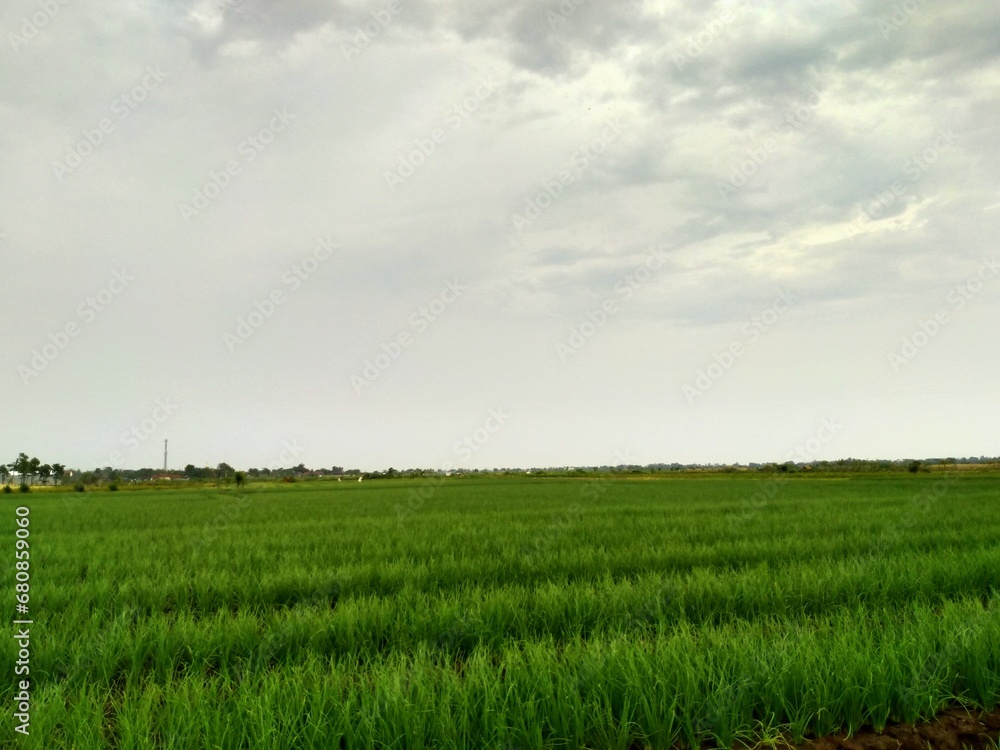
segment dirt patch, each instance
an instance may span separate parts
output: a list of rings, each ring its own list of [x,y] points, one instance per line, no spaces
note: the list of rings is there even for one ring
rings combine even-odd
[[[997,747],[1000,736],[1000,707],[989,713],[955,708],[945,711],[929,722],[914,724],[890,724],[881,732],[876,732],[870,728],[860,730],[851,737],[839,734],[808,740],[800,745],[794,746],[795,750],[927,750],[931,748],[935,750],[993,750]]]

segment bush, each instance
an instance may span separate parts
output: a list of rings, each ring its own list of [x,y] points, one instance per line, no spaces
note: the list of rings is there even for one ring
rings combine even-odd
[[[114,492],[114,491],[118,491],[119,487],[118,487],[117,483],[112,483],[108,485],[108,490]]]
[[[85,486],[81,483],[77,483],[74,487],[74,491],[77,492],[81,492],[79,493],[85,492]]]
[[[29,485],[23,484],[19,486],[19,491],[22,493],[27,493],[31,491]]]
[[[10,485],[4,485],[3,490],[2,490],[4,494],[8,494],[12,493],[12,489],[11,489]]]

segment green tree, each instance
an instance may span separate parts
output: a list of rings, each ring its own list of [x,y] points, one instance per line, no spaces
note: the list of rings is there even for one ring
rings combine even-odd
[[[11,469],[20,475],[20,484],[24,485],[26,480],[27,475],[30,470],[31,464],[31,460],[24,452],[20,453],[15,461],[10,464]]]
[[[52,466],[49,464],[43,464],[38,467],[38,474],[41,479],[43,484],[46,484],[48,479],[52,474]]]
[[[5,464],[0,464],[0,484],[6,485],[10,476],[10,468]]]
[[[61,464],[57,463],[53,463],[51,468],[52,468],[53,475],[56,481],[60,483],[65,474],[65,466]]]
[[[189,463],[184,470],[184,474],[190,479],[211,479],[216,477],[216,471],[208,467],[199,468]]]

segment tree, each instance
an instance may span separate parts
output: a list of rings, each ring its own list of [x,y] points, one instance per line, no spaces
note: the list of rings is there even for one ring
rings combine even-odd
[[[65,474],[65,466],[61,464],[57,463],[53,463],[51,468],[52,468],[53,475],[56,481],[57,482],[61,483],[62,479]]]
[[[245,476],[243,472],[237,471],[235,474],[235,479],[237,488],[239,488],[243,485],[245,480]]]
[[[29,471],[33,479],[38,475],[41,463],[37,457],[32,457],[29,462]]]
[[[40,478],[42,479],[42,483],[46,484],[48,479],[52,473],[52,466],[49,464],[42,464],[38,469],[38,473]]]
[[[30,460],[26,453],[20,453],[15,461],[10,464],[10,468],[20,475],[20,485],[25,483],[27,474],[30,469]]]
[[[0,484],[6,485],[10,476],[10,471],[9,467],[5,464],[0,464]]]

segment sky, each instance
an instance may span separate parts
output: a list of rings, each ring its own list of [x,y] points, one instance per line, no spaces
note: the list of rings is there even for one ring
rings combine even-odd
[[[672,2],[384,0],[180,0],[171,3],[10,0],[0,7],[0,253],[4,281],[0,304],[0,461],[23,452],[73,467],[159,468],[168,439],[170,466],[405,468],[472,468],[998,455],[1000,414],[1000,5],[977,2]]]

